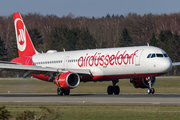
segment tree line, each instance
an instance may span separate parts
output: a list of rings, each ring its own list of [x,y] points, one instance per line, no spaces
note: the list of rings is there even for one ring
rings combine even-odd
[[[58,51],[67,50],[78,50],[83,49],[104,48],[114,47],[135,46],[140,46],[150,44],[150,45],[159,47],[166,51],[169,56],[173,62],[180,61],[180,51],[179,47],[180,39],[179,41],[180,29],[180,13],[164,14],[150,14],[139,15],[135,13],[129,13],[125,16],[121,15],[112,15],[108,14],[103,17],[99,18],[91,17],[93,18],[83,17],[75,17],[71,14],[61,17],[54,15],[43,15],[35,13],[31,13],[22,15],[22,17],[30,35],[36,48],[40,52],[45,52],[50,49],[54,49]],[[10,60],[15,57],[17,57],[17,50],[15,34],[13,19],[13,15],[8,16],[0,16],[0,50],[3,52],[0,52],[0,60]],[[180,74],[178,66],[176,67],[168,74],[178,75]]]

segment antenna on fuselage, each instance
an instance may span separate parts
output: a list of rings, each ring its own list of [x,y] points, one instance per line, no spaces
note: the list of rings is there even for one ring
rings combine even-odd
[[[64,53],[65,52],[65,48],[63,48]]]
[[[149,48],[149,43],[147,41],[147,45]]]

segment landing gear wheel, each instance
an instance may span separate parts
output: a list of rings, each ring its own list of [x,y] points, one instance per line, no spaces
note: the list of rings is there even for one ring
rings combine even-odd
[[[108,86],[107,91],[108,95],[112,95],[114,91],[114,87],[112,86]]]
[[[153,88],[151,88],[151,93],[154,94],[155,93],[155,89]]]
[[[155,89],[153,88],[149,89],[151,88],[148,88],[147,93],[150,94],[150,93],[154,94],[155,93]]]
[[[151,93],[151,89],[149,88],[148,87],[147,93],[150,94]]]
[[[67,88],[64,92],[64,95],[69,95],[70,94],[70,90],[68,89]]]
[[[59,95],[63,95],[63,94],[65,90],[61,88],[58,87],[57,90],[57,94]]]
[[[115,86],[114,89],[114,93],[115,95],[119,95],[120,91],[120,90],[119,86]]]

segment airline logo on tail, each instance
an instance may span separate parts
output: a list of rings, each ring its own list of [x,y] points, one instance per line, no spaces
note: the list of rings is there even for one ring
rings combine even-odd
[[[16,32],[17,36],[17,42],[18,48],[20,51],[24,51],[26,47],[26,37],[25,30],[26,30],[24,25],[21,19],[17,18],[15,21],[15,25],[17,29],[16,31],[17,33]]]
[[[20,13],[13,13],[14,18],[14,22],[16,34],[17,44],[18,49],[19,57],[27,56],[31,56],[37,53],[38,53],[35,49],[30,37],[27,30],[25,25],[21,17]]]

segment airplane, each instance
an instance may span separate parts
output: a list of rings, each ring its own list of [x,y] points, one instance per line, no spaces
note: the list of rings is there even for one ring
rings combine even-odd
[[[166,52],[161,49],[157,47],[149,46],[127,47],[110,48],[100,49],[77,50],[73,51],[66,51],[58,52],[55,50],[50,50],[45,53],[41,53],[37,52],[32,42],[22,18],[19,12],[13,13],[18,52],[19,57],[15,58],[10,62],[2,62],[1,60],[0,67],[1,70],[14,70],[23,72],[23,78],[29,77],[29,75],[44,81],[50,82],[54,82],[57,86],[57,95],[70,95],[70,89],[74,89],[78,86],[80,82],[101,81],[112,81],[112,85],[107,87],[107,93],[110,95],[119,95],[120,91],[120,87],[116,85],[119,81],[119,79],[126,79],[128,78],[135,88],[147,88],[147,94],[154,94],[156,89],[152,88],[156,81],[156,77],[165,74],[171,70],[172,66],[176,66],[180,65],[180,62],[173,63],[166,53]]]

